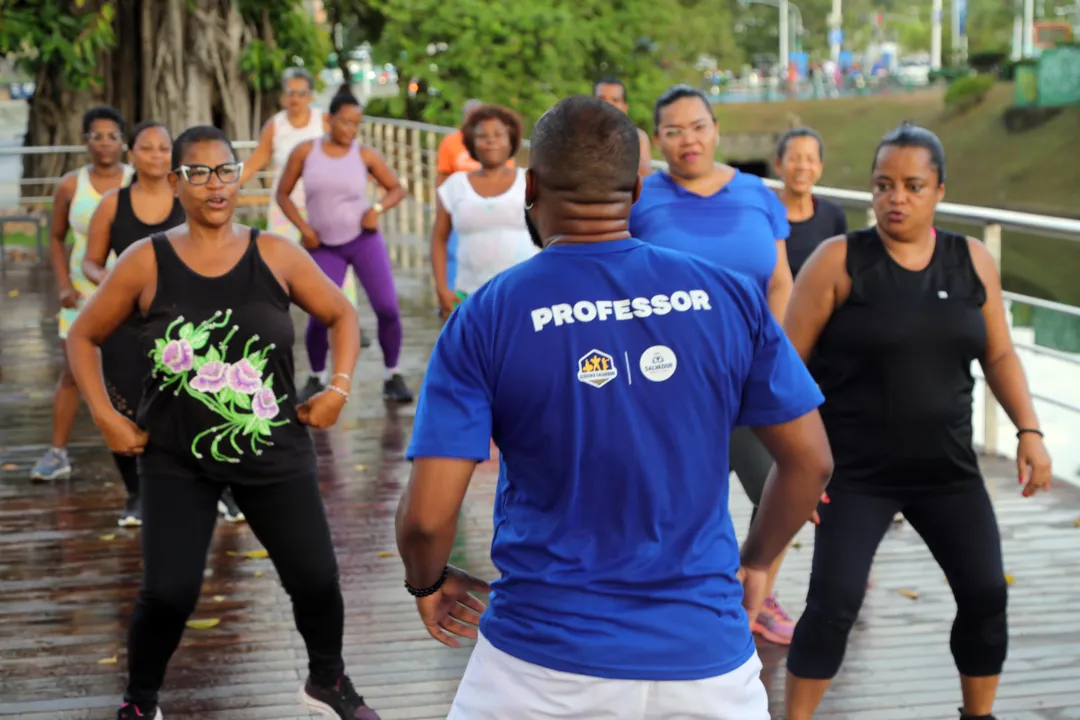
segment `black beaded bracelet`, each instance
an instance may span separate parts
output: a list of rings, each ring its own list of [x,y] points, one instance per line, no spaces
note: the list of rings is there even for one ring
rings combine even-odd
[[[1027,433],[1035,434],[1040,437],[1044,437],[1044,433],[1040,429],[1034,428],[1018,428],[1016,435],[1018,439],[1024,434]]]
[[[438,581],[433,585],[426,589],[417,589],[411,586],[406,579],[404,583],[406,590],[413,596],[419,598],[430,596],[439,590],[445,582],[448,576],[448,566],[444,566],[442,573]]]

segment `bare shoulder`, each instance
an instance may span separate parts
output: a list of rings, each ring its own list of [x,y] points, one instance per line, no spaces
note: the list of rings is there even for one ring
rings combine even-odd
[[[260,232],[257,239],[258,249],[264,260],[274,268],[285,267],[308,255],[304,249],[290,240],[278,234],[267,232]]]
[[[638,135],[641,142],[645,143],[649,143],[649,137],[647,132],[641,128],[637,128]]]
[[[999,276],[995,259],[990,251],[983,242],[978,239],[968,236],[966,239],[972,264],[979,278],[985,285],[988,281],[999,282]]]
[[[69,198],[74,195],[77,185],[79,173],[81,169],[76,169],[70,171],[62,176],[56,190],[56,198],[64,197]]]
[[[117,208],[119,195],[121,188],[114,188],[105,192],[102,196],[95,214],[103,209],[108,214],[114,214]]]
[[[118,258],[114,273],[118,271],[123,267],[124,271],[143,278],[156,278],[157,267],[152,238],[148,237],[132,243]]]
[[[383,161],[383,156],[378,150],[371,146],[363,144],[359,146],[359,153],[366,163],[370,165],[377,162]]]

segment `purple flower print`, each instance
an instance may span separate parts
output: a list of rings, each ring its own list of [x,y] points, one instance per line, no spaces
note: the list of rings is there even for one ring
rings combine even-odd
[[[212,361],[206,363],[198,370],[195,378],[191,380],[191,387],[201,392],[208,393],[216,393],[222,390],[228,382],[226,375],[231,366],[221,361]]]
[[[162,362],[170,372],[177,374],[185,372],[191,369],[193,365],[194,355],[193,349],[190,343],[186,340],[181,339],[169,341],[163,349],[161,357]]]
[[[236,392],[251,395],[257,392],[262,385],[261,380],[261,372],[252,365],[246,357],[238,362],[229,366],[226,372],[227,382],[230,388]]]
[[[261,387],[254,395],[251,405],[253,413],[260,419],[269,420],[277,416],[279,412],[279,408],[273,391],[269,388],[265,387]]]

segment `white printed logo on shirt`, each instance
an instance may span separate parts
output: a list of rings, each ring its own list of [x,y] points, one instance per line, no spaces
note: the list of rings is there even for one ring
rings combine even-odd
[[[656,345],[645,350],[640,359],[640,369],[645,378],[657,383],[668,380],[675,373],[677,366],[677,359],[675,353],[668,347],[661,345]]]

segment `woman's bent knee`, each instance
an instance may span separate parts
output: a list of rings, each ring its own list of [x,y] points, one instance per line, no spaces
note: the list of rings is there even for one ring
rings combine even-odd
[[[957,613],[950,639],[950,647],[959,672],[968,677],[986,677],[1000,674],[1006,658],[1008,643],[1007,610],[1007,587],[1003,581],[999,586],[976,592],[957,593]]]

